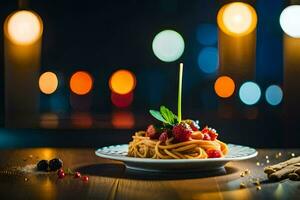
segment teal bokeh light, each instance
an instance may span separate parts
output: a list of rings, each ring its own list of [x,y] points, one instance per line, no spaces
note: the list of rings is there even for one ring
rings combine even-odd
[[[275,85],[273,85],[269,86],[266,90],[265,97],[267,102],[271,105],[275,106],[281,103],[283,97],[283,93],[281,88],[279,86]]]
[[[205,73],[209,74],[214,73],[216,72],[219,66],[218,52],[217,48],[213,47],[204,47],[200,52],[198,56],[198,65],[201,70]]]
[[[243,83],[239,90],[239,96],[242,102],[247,105],[253,105],[258,102],[261,96],[261,92],[260,87],[255,83],[250,81],[248,82]]]
[[[155,55],[161,60],[165,62],[171,62],[176,60],[180,58],[184,51],[184,47],[185,47],[184,41],[181,35],[175,31],[171,30],[164,30],[157,34],[154,39],[152,43],[152,48]]]

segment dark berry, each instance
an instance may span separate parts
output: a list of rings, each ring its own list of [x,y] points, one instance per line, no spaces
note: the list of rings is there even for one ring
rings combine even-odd
[[[172,131],[176,141],[181,142],[187,141],[189,140],[192,133],[193,132],[191,128],[187,123],[182,122],[180,123],[179,124],[174,126]]]
[[[62,160],[58,158],[55,158],[49,161],[49,167],[50,171],[55,171],[61,168],[62,168],[63,164],[63,161]]]
[[[88,176],[82,176],[82,181],[86,182],[90,179],[89,178]]]
[[[63,172],[62,172],[58,174],[58,178],[62,179],[63,178],[65,177],[65,173]]]
[[[37,164],[37,170],[40,171],[47,171],[49,166],[49,164],[47,160],[40,160]]]
[[[161,133],[160,137],[159,135],[159,140],[163,143],[165,143],[168,138],[168,133],[166,132],[162,132],[164,133]]]
[[[82,175],[78,172],[75,172],[74,177],[75,178],[80,178],[81,176]]]

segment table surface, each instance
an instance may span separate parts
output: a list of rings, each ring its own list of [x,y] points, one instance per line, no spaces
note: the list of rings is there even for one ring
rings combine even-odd
[[[295,199],[299,198],[300,192],[300,181],[284,180],[280,182],[272,183],[268,181],[266,175],[262,172],[265,165],[272,164],[291,157],[292,153],[296,155],[300,155],[300,149],[278,150],[259,150],[258,156],[252,159],[238,162],[231,162],[227,164],[224,170],[209,172],[178,173],[174,174],[141,173],[128,171],[122,163],[99,158],[95,156],[93,149],[34,148],[32,149],[12,149],[0,151],[0,199],[144,199],[227,199],[259,199],[263,198],[270,199]],[[23,167],[27,165],[34,164],[41,159],[51,159],[54,157],[60,157],[64,162],[64,168],[69,168],[79,171],[83,174],[89,176],[89,181],[87,182],[68,176],[63,179],[58,179],[56,173],[48,174],[40,174],[30,173],[22,174],[12,170],[16,167]],[[257,190],[255,185],[251,182],[253,178],[259,178],[261,181],[261,190]],[[240,174],[246,169],[250,169],[250,175],[241,178]],[[246,188],[240,189],[240,182],[246,183]],[[283,155],[276,159],[276,154],[280,152]],[[271,163],[266,163],[268,159]],[[259,162],[260,166],[256,163]]]

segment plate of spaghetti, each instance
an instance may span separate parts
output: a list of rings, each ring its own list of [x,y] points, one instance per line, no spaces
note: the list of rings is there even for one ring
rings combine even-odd
[[[200,128],[200,124],[198,120],[182,119],[181,112],[182,84],[183,66],[184,64],[180,63],[179,73],[178,96],[178,113],[176,115],[169,109],[161,105],[159,110],[150,110],[149,113],[161,123],[149,125],[146,130],[139,131],[135,132],[129,144],[119,145],[100,148],[95,152],[97,156],[124,162],[127,168],[136,170],[151,171],[170,171],[183,169],[184,171],[191,170],[208,170],[217,169],[223,167],[227,162],[248,159],[256,156],[257,152],[255,149],[239,145],[227,144],[218,139],[219,134],[215,129],[207,126]]]
[[[167,108],[161,105],[160,111],[150,110],[150,114],[157,119],[162,122],[161,124],[149,125],[146,130],[138,131],[134,133],[131,141],[127,144],[105,147],[101,148],[96,151],[96,155],[101,157],[124,162],[127,168],[135,170],[152,171],[197,170],[211,170],[223,167],[227,162],[248,159],[256,156],[257,152],[255,149],[241,145],[227,144],[218,139],[219,134],[216,130],[207,126],[200,129],[199,122],[189,119],[179,121],[177,116]]]

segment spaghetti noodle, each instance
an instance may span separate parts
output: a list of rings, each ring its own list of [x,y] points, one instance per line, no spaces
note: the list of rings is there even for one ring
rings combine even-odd
[[[129,145],[128,155],[132,157],[146,158],[161,159],[203,159],[211,157],[222,157],[228,153],[228,148],[226,144],[216,139],[214,140],[203,140],[203,133],[200,131],[196,131],[197,134],[192,134],[190,139],[188,141],[180,142],[176,142],[174,137],[169,138],[163,142],[159,139],[151,139],[148,135],[146,131],[140,131],[135,133],[132,140]],[[211,156],[212,153],[219,152],[220,155],[216,156]]]

